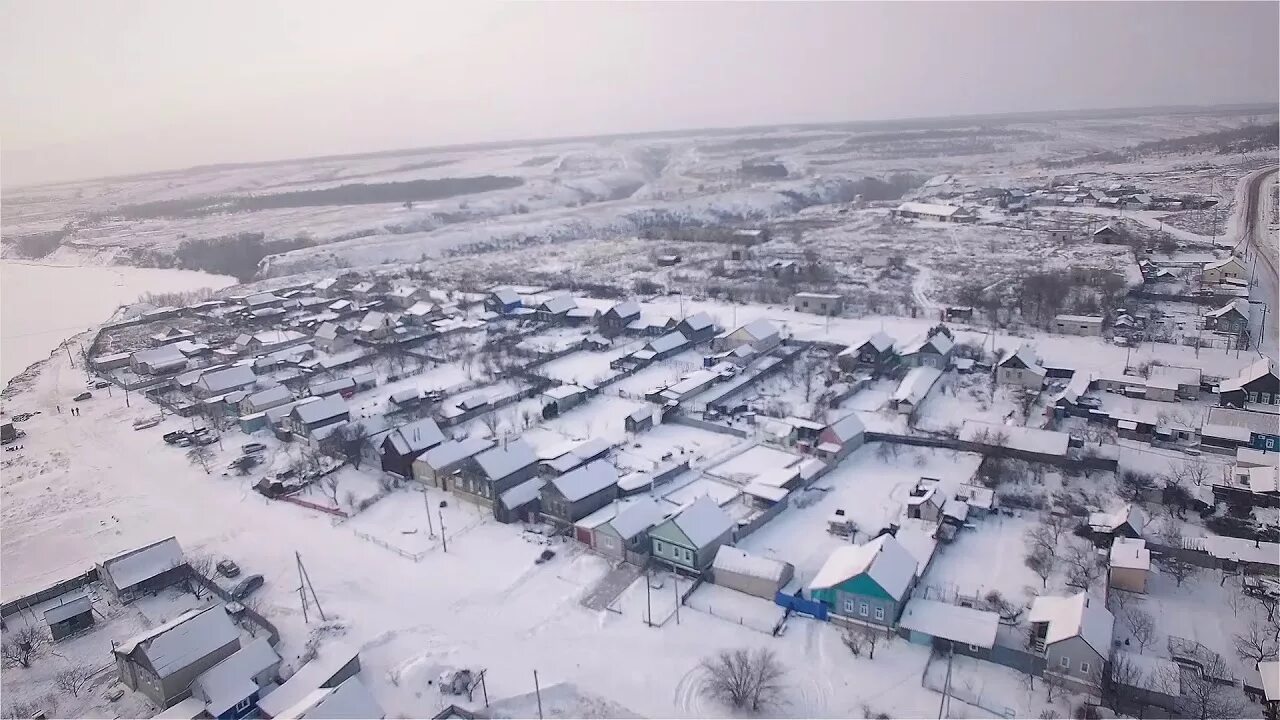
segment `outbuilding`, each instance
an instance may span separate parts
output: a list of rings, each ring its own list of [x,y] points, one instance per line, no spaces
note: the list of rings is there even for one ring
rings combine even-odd
[[[789,563],[752,555],[737,547],[726,545],[719,548],[711,567],[711,579],[715,584],[769,600],[773,600],[777,592],[790,582],[794,574],[794,567]]]

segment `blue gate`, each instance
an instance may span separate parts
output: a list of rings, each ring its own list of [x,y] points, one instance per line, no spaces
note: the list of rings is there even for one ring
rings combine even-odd
[[[775,603],[791,612],[808,615],[823,621],[828,620],[828,607],[820,602],[803,598],[798,592],[794,595],[789,595],[778,591],[775,595]]]

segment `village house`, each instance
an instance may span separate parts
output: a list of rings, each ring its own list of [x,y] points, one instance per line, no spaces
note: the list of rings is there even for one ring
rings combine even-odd
[[[809,583],[812,598],[824,604],[832,614],[856,621],[888,627],[894,627],[916,581],[918,561],[894,536],[886,533],[863,545],[849,545],[836,548]]]
[[[843,312],[844,300],[843,296],[836,294],[832,294],[809,292],[799,292],[792,297],[792,306],[795,311],[821,315],[838,316]]]
[[[918,597],[907,602],[898,622],[899,628],[905,631],[908,642],[932,647],[942,652],[951,652],[987,660],[996,641],[1000,618],[997,613]]]
[[[612,447],[608,440],[602,437],[597,437],[578,444],[566,452],[560,453],[541,462],[539,469],[540,474],[552,476],[565,474],[586,464],[606,456]]]
[[[240,649],[239,632],[221,604],[186,612],[113,647],[113,652],[119,680],[125,686],[144,695],[160,708],[165,709],[190,695],[195,678]]]
[[[334,277],[328,277],[314,283],[311,287],[314,294],[319,297],[326,298],[332,297],[336,294],[338,283],[338,279]]]
[[[316,347],[329,353],[340,353],[352,347],[354,340],[349,329],[334,322],[326,322],[321,324],[314,334],[312,342]]]
[[[324,397],[319,400],[295,406],[288,416],[289,429],[296,435],[309,438],[318,429],[349,420],[349,411],[343,398],[337,394]]]
[[[364,720],[380,720],[387,716],[372,693],[358,676],[353,676],[332,687],[324,687],[307,694],[299,702],[273,717],[303,720],[322,720],[356,718]]]
[[[534,308],[537,319],[547,322],[560,322],[565,321],[569,312],[577,307],[577,301],[570,295],[565,294],[549,298]]]
[[[681,352],[688,348],[690,341],[685,335],[678,331],[674,331],[648,342],[644,348],[632,354],[632,357],[640,361],[645,362],[661,360]]]
[[[324,646],[316,657],[298,668],[287,680],[258,701],[257,705],[260,717],[296,720],[307,716],[306,708],[331,695],[330,691],[354,679],[358,680],[361,664],[359,653],[341,639],[333,638]],[[327,713],[314,713],[313,718],[382,718],[380,709],[361,703],[347,708],[341,712]]]
[[[624,420],[624,428],[627,433],[638,433],[652,428],[654,423],[654,411],[652,407],[646,405],[639,408],[628,415]]]
[[[384,295],[385,299],[393,306],[403,309],[410,307],[417,301],[419,291],[418,288],[407,285],[401,285],[393,288]]]
[[[1091,235],[1093,241],[1104,244],[1122,244],[1124,239],[1121,233],[1113,226],[1109,224],[1104,224],[1093,231]]]
[[[128,603],[146,594],[152,594],[186,579],[190,571],[181,547],[175,537],[170,537],[151,544],[115,555],[97,564],[99,578],[122,603]]]
[[[1102,687],[1105,665],[1110,658],[1114,618],[1102,601],[1082,592],[1070,597],[1043,595],[1034,599],[1028,619],[1031,625],[1029,646],[1046,657],[1046,673],[1055,675],[1079,692],[1097,694]]]
[[[522,307],[523,303],[521,295],[513,289],[508,287],[502,287],[491,290],[485,297],[484,306],[488,311],[500,314],[508,314]]]
[[[897,358],[894,348],[894,343],[892,338],[883,332],[876,332],[864,341],[846,348],[837,355],[837,365],[843,372],[854,372],[859,369],[870,369],[877,372],[882,371],[895,362]]]
[[[1265,451],[1273,451],[1280,450],[1280,416],[1274,412],[1263,412],[1216,406],[1210,408],[1207,418],[1202,429],[1202,435],[1207,435],[1212,432],[1211,427],[1237,431],[1229,435],[1238,442],[1229,446],[1245,445],[1256,450]]]
[[[724,545],[717,552],[710,571],[711,580],[714,584],[773,601],[777,593],[791,581],[794,575],[794,568],[790,563],[752,555],[734,546]]]
[[[997,380],[998,384],[1016,385],[1035,390],[1040,390],[1043,386],[1046,375],[1046,371],[1032,351],[1025,347],[1020,347],[1006,353],[997,364]]]
[[[262,412],[292,402],[294,398],[292,391],[283,385],[277,385],[245,396],[239,403],[238,412],[242,415],[249,415]]]
[[[854,412],[830,424],[818,433],[816,451],[817,456],[823,460],[831,463],[838,462],[863,444],[865,433],[865,426]]]
[[[204,704],[204,710],[209,716],[218,720],[235,720],[251,715],[256,709],[256,703],[264,693],[277,683],[281,658],[265,637],[259,637],[197,676],[191,685],[191,696]]]
[[[587,397],[587,391],[583,388],[576,385],[568,384],[550,388],[541,393],[542,406],[542,414],[544,418],[554,418],[582,403]]]
[[[714,338],[712,345],[713,349],[719,351],[730,351],[743,346],[749,346],[760,352],[764,352],[778,345],[781,341],[781,335],[779,329],[772,323],[766,319],[760,318],[745,324],[733,331],[722,334]]]
[[[973,212],[957,206],[914,202],[904,202],[892,211],[893,216],[908,219],[918,219],[941,222],[966,223],[976,221],[977,217]]]
[[[939,490],[935,483],[926,487],[918,486],[912,490],[906,501],[905,513],[908,518],[919,519],[936,523],[941,521],[942,508],[947,499],[945,495]]]
[[[1061,314],[1054,317],[1052,325],[1052,331],[1061,334],[1098,337],[1102,335],[1103,317]]]
[[[913,367],[907,372],[890,399],[890,404],[897,412],[909,415],[914,413],[926,398],[941,376],[943,371],[929,366]]]
[[[51,639],[56,642],[94,625],[92,601],[88,596],[80,596],[44,611],[42,617],[50,632]]]
[[[736,523],[710,496],[700,496],[677,514],[649,530],[652,557],[678,571],[700,574],[710,566],[718,549],[723,545],[732,542]]]
[[[306,342],[307,338],[303,333],[292,330],[265,330],[250,334],[243,334],[236,338],[236,345],[242,352],[258,354],[270,353],[288,347]]]
[[[616,303],[600,317],[599,324],[600,332],[609,337],[615,336],[624,332],[629,324],[641,318],[641,309],[638,303],[629,300],[622,302]]]
[[[1280,716],[1280,660],[1267,660],[1257,662],[1252,677],[1247,677],[1243,683],[1245,692],[1257,702],[1263,705],[1266,713],[1265,717],[1272,718]]]
[[[1250,326],[1250,306],[1247,300],[1237,299],[1223,306],[1205,313],[1204,318],[1204,328],[1208,330],[1240,336],[1247,336]]]
[[[1109,557],[1109,572],[1108,579],[1109,587],[1136,593],[1146,593],[1147,583],[1151,570],[1151,556],[1144,540],[1124,537],[1117,537],[1111,547]]]
[[[356,335],[365,340],[373,341],[386,339],[393,335],[399,324],[399,314],[376,311],[369,311],[360,321],[356,329]]]
[[[495,443],[490,439],[478,437],[471,437],[461,440],[447,440],[425,452],[412,462],[412,477],[420,482],[448,491],[450,487],[450,479],[465,462],[476,455],[493,447]]]
[[[190,340],[195,337],[194,333],[178,328],[172,327],[168,327],[161,331],[150,335],[151,340],[159,345],[175,343],[186,340]]]
[[[1249,278],[1249,272],[1243,261],[1233,255],[1221,260],[1205,264],[1202,273],[1202,283],[1209,285],[1214,285],[1220,283],[1225,279],[1245,280]]]
[[[660,336],[674,331],[679,323],[673,318],[665,315],[655,314],[643,314],[640,318],[634,320],[626,326],[626,332],[630,334],[636,334],[644,336]]]
[[[590,541],[591,547],[608,557],[618,560],[628,560],[639,564],[649,557],[651,548],[650,529],[668,519],[677,509],[675,504],[645,495],[631,500],[615,501],[615,506],[611,512],[605,509],[599,510],[610,515],[608,519],[592,526]],[[578,540],[582,540],[582,533],[577,533]]]
[[[1219,404],[1224,406],[1242,408],[1255,404],[1269,406],[1280,404],[1280,380],[1277,376],[1276,361],[1266,357],[1260,357],[1242,370],[1236,377],[1223,381],[1218,386]]]
[[[418,300],[404,310],[402,317],[406,323],[419,326],[425,325],[433,319],[441,317],[444,314],[443,307],[429,300]]]
[[[944,371],[949,365],[954,343],[950,331],[942,326],[931,330],[925,335],[911,342],[899,351],[899,355],[903,364],[912,367],[929,367]]]
[[[715,322],[704,312],[699,312],[680,321],[675,330],[688,339],[688,343],[697,344],[709,341],[714,337],[716,330]]]
[[[1147,522],[1146,514],[1137,503],[1128,503],[1111,512],[1097,512],[1089,514],[1087,522],[1095,536],[1099,538],[1125,538],[1134,539],[1141,538]]]
[[[493,507],[498,496],[517,485],[534,477],[538,469],[537,459],[531,446],[523,440],[516,440],[479,453],[467,460],[462,466],[450,489],[455,495],[485,507]]]
[[[186,357],[179,349],[172,345],[164,345],[159,347],[135,352],[130,356],[129,365],[134,372],[141,375],[157,375],[181,371],[187,367],[188,361]]]
[[[571,525],[613,501],[618,495],[618,475],[616,467],[607,460],[599,459],[579,467],[567,473],[551,479],[542,489],[541,496],[542,515],[547,520],[562,527]],[[585,542],[590,543],[589,536]]]
[[[1200,394],[1202,373],[1200,369],[1166,365],[1152,365],[1149,371],[1148,378],[1148,385],[1155,383],[1166,385],[1171,385],[1177,398],[1189,400],[1197,400]]]
[[[414,461],[428,450],[441,444],[446,438],[434,420],[430,418],[424,418],[396,427],[385,435],[380,446],[382,469],[405,478],[414,478]]]

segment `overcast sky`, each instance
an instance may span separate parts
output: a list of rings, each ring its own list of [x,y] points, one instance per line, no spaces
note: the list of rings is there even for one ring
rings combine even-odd
[[[730,3],[485,4],[480,2],[263,1],[5,0],[0,6],[0,59],[3,63],[1,179],[7,185],[224,162],[248,161],[477,141],[713,126],[874,119],[1037,110],[1276,101],[1279,3],[1238,3]]]

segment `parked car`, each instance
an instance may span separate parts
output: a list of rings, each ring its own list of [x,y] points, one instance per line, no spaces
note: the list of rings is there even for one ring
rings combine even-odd
[[[263,443],[253,442],[242,445],[242,452],[246,455],[264,452],[266,448]]]
[[[161,421],[160,415],[149,418],[142,418],[134,421],[133,425],[133,429],[138,430],[148,429],[157,426]]]
[[[93,388],[98,389],[104,389],[110,387],[111,383],[107,381],[98,381],[93,384]]]
[[[177,430],[179,431],[173,431],[166,433],[162,436],[164,441],[169,444],[176,444],[181,439],[186,439],[186,435],[185,431]]]
[[[73,400],[77,402],[85,400],[92,398],[92,393],[89,391],[84,391],[74,396]]]
[[[219,441],[219,436],[210,434],[197,434],[192,439],[193,442],[198,445],[210,445]]]
[[[236,585],[230,593],[233,599],[242,600],[259,588],[264,584],[264,577],[258,573],[245,578]]]
[[[216,568],[219,573],[226,577],[231,578],[238,576],[241,571],[237,564],[233,561],[229,559],[225,559],[218,562]]]

